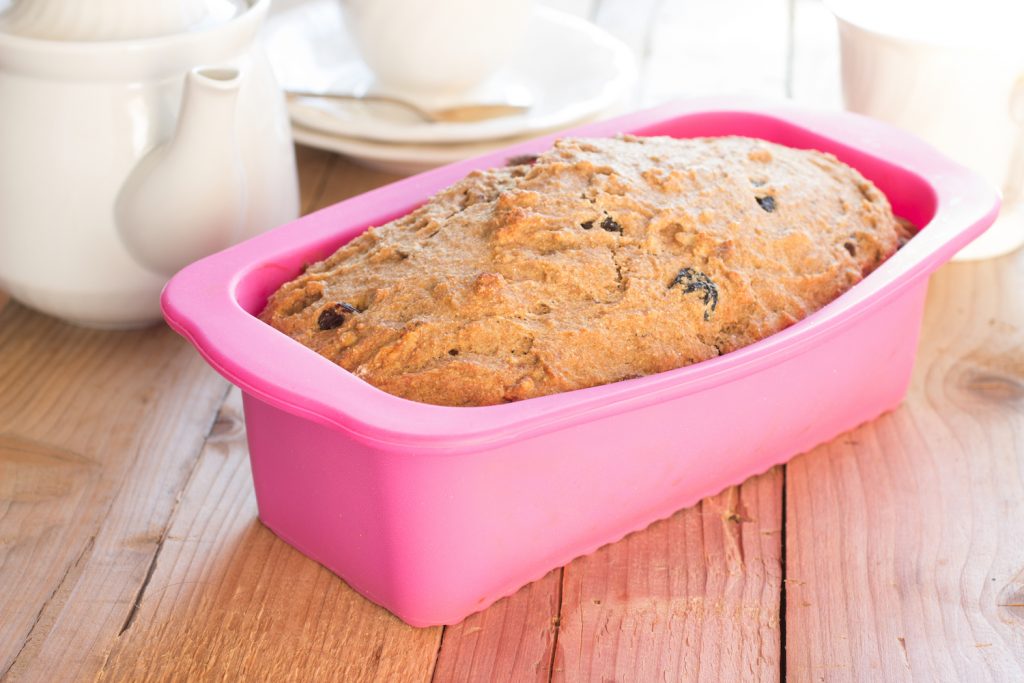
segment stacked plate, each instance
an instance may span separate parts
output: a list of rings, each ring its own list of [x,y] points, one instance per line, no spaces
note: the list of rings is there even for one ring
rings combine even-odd
[[[468,123],[430,123],[403,108],[388,104],[306,97],[288,98],[296,142],[345,154],[364,164],[396,173],[411,173],[483,153],[538,134],[618,113],[631,95],[637,77],[634,56],[623,43],[587,21],[550,8],[538,7],[532,16],[526,37],[506,66],[473,93],[490,101],[526,101],[530,106],[524,113]],[[347,38],[336,0],[278,0],[265,27],[265,45],[283,89],[292,92],[373,93],[373,76]]]

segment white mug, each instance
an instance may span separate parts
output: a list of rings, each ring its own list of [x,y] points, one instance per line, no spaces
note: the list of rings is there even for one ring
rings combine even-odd
[[[376,79],[375,88],[383,92],[401,95],[419,101],[428,101],[465,92],[480,84],[504,64],[524,33],[531,10],[533,0],[339,0],[346,30]]]
[[[1024,51],[1014,33],[1020,30],[1018,5],[996,1],[963,3],[898,0],[883,2],[879,0],[831,0],[830,7],[838,19],[844,99],[847,109],[891,122],[918,135],[952,158],[980,173],[1003,192],[1004,202],[999,219],[986,233],[956,254],[960,260],[994,257],[1024,245]]]

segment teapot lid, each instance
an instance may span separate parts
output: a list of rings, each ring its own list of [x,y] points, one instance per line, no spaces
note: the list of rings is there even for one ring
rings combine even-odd
[[[91,0],[87,2],[68,2],[64,0],[0,0],[0,32],[31,38],[64,41],[111,41],[139,39],[205,30],[228,22],[247,10],[250,3],[246,0]]]

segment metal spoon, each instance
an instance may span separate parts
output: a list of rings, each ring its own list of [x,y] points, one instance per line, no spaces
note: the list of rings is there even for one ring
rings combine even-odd
[[[485,103],[469,104],[437,109],[425,109],[409,101],[391,96],[375,94],[358,95],[353,93],[327,92],[320,92],[301,90],[289,90],[285,93],[290,97],[317,98],[354,101],[387,103],[402,107],[430,123],[468,123],[521,114],[529,110],[529,104],[501,103]]]

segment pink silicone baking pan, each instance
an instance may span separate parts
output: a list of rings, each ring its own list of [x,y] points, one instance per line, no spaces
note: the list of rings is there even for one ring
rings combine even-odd
[[[453,624],[555,568],[803,452],[900,404],[911,374],[929,274],[990,225],[998,210],[998,195],[976,176],[903,131],[856,115],[729,100],[698,100],[674,104],[550,135],[402,180],[322,210],[190,265],[173,278],[163,293],[163,310],[170,325],[192,342],[214,368],[242,389],[259,518],[280,537],[338,574],[356,590],[415,626]],[[608,136],[620,133],[679,136],[751,135],[794,147],[827,150],[861,171],[888,195],[896,212],[921,229],[894,257],[833,303],[787,329],[746,348],[688,367],[623,382],[496,406],[455,408],[422,404],[386,394],[256,319],[270,292],[363,231],[406,213],[472,170],[504,165],[508,157],[543,151],[562,135]]]

